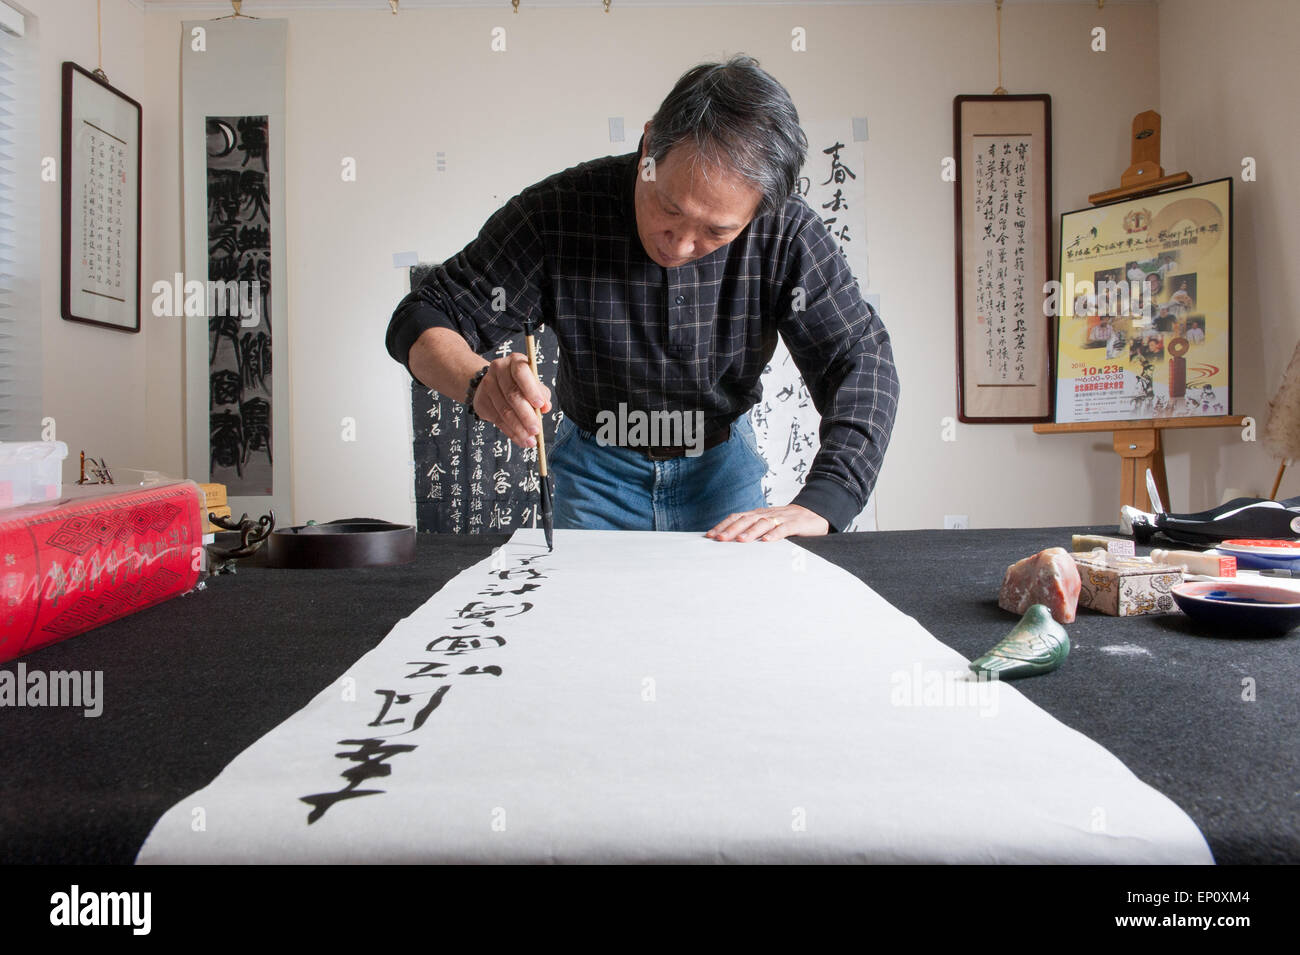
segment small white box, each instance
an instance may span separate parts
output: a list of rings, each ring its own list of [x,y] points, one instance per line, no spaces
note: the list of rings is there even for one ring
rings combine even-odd
[[[47,442],[36,441],[32,442],[0,442],[0,508],[11,507],[58,498],[62,492],[62,465],[68,454],[67,444],[60,441]]]

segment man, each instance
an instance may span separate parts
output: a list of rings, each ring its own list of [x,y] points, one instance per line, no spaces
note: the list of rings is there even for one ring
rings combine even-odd
[[[466,403],[521,447],[531,447],[552,399],[519,352],[490,361],[481,357],[527,322],[543,322],[556,332],[560,346],[557,395],[564,416],[548,449],[557,527],[706,531],[714,540],[771,540],[843,530],[864,506],[877,478],[895,418],[899,386],[888,335],[875,311],[864,302],[845,259],[816,212],[794,191],[808,146],[787,91],[748,56],[687,71],[645,127],[636,153],[586,161],[528,187],[489,218],[478,237],[399,302],[388,327],[385,346],[420,383]],[[802,489],[789,505],[767,507],[760,484],[767,467],[757,452],[747,413],[761,395],[760,379],[780,333],[822,417],[821,444]],[[675,426],[659,429],[658,439],[606,424],[640,415]]]

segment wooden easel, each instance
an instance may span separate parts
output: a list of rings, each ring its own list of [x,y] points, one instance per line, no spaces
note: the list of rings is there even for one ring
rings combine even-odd
[[[1113,431],[1113,449],[1121,458],[1121,505],[1129,505],[1145,512],[1154,510],[1145,486],[1145,470],[1151,469],[1162,503],[1166,510],[1172,510],[1166,475],[1161,432],[1172,429],[1241,426],[1245,416],[1176,417],[1156,419],[1034,424],[1034,432],[1042,434],[1069,434]]]
[[[1160,162],[1161,140],[1161,117],[1156,111],[1150,110],[1135,115],[1132,124],[1131,153],[1131,164],[1122,175],[1120,187],[1091,194],[1088,201],[1095,206],[1152,193],[1164,189],[1191,183],[1193,177],[1185,171],[1165,176]]]
[[[1172,429],[1241,426],[1245,416],[1177,417],[1141,420],[1034,424],[1034,432],[1042,434],[1113,432],[1113,447],[1121,460],[1121,505],[1128,505],[1147,512],[1154,510],[1145,483],[1146,470],[1150,469],[1165,510],[1172,510],[1166,475],[1161,431]],[[1120,187],[1091,194],[1088,199],[1094,206],[1150,194],[1171,187],[1189,184],[1192,180],[1191,174],[1185,171],[1166,176],[1160,163],[1161,121],[1158,112],[1148,110],[1135,116],[1132,123],[1131,164],[1122,175]]]

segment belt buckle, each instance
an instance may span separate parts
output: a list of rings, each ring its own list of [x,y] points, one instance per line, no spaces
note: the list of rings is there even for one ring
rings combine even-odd
[[[687,456],[690,449],[685,444],[659,449],[653,446],[638,449],[651,461],[665,461]],[[709,450],[729,440],[731,432],[731,426],[727,425],[712,435],[705,437],[701,444],[701,452]]]
[[[684,446],[678,446],[661,448],[654,446],[647,446],[639,450],[650,460],[655,461],[665,461],[684,456],[686,450]]]

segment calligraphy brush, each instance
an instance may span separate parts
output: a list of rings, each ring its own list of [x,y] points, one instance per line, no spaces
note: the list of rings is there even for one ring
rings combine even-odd
[[[539,431],[537,435],[538,462],[540,482],[540,494],[542,517],[545,540],[549,551],[553,551],[553,505],[549,480],[544,435],[544,417],[539,409]],[[533,374],[540,381],[538,370],[533,332],[533,326],[530,322],[524,327],[529,366]]]

